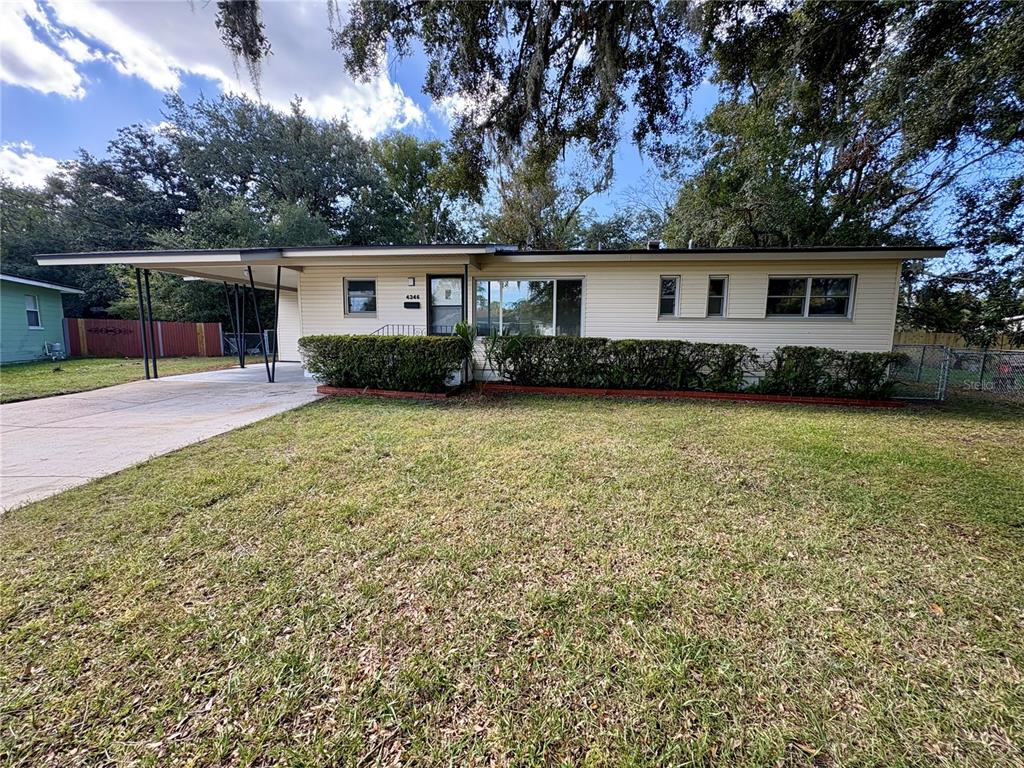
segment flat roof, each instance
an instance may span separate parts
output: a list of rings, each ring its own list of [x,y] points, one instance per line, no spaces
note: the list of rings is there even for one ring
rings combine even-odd
[[[688,254],[758,254],[767,253],[790,254],[813,253],[828,253],[919,252],[931,253],[950,250],[948,246],[791,246],[789,247],[762,247],[668,248],[602,249],[538,250],[514,250],[513,252],[522,255],[560,255],[568,253],[587,255],[628,254],[650,254],[657,253],[673,255]]]
[[[0,273],[0,280],[44,288],[56,290],[62,293],[75,294],[84,294],[83,290],[60,284],[21,277],[2,273]]]
[[[349,261],[356,258],[367,258],[371,264],[386,258],[409,258],[421,260],[443,257],[469,263],[474,257],[510,261],[565,261],[569,260],[614,261],[689,260],[718,256],[747,257],[753,259],[776,259],[813,254],[834,258],[839,254],[865,258],[941,258],[949,248],[942,246],[817,246],[773,248],[734,247],[724,248],[689,248],[522,250],[510,245],[482,243],[460,244],[371,245],[367,246],[296,246],[266,248],[100,251],[92,252],[38,254],[37,261],[41,265],[132,264],[137,266],[214,265],[264,265],[277,264],[299,268],[304,257],[315,263],[333,257]]]

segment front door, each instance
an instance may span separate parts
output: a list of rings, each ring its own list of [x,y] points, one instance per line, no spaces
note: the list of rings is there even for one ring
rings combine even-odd
[[[464,293],[463,276],[430,276],[429,281],[428,333],[432,335],[449,335],[453,333],[456,325],[463,320],[463,307]]]

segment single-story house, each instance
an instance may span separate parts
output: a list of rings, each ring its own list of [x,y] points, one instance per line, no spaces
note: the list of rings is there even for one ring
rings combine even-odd
[[[859,351],[888,351],[892,348],[902,263],[909,259],[941,258],[947,249],[935,247],[841,247],[593,250],[535,251],[491,243],[360,247],[339,246],[53,254],[38,257],[40,265],[120,264],[222,282],[277,290],[279,301],[278,329],[280,360],[299,360],[298,338],[313,334],[396,334],[447,333],[462,319],[474,326],[478,334],[562,334],[612,338],[679,339],[746,344],[765,353],[780,345],[812,345]]]
[[[66,356],[67,348],[65,333],[62,294],[83,294],[81,290],[62,285],[0,273],[0,363],[21,362],[50,358],[62,358]]]

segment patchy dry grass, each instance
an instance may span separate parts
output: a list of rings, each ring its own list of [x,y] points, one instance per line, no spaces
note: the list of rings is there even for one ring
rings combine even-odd
[[[802,766],[1024,765],[1024,414],[998,411],[854,411],[707,403],[523,398],[429,404],[343,400],[317,403],[142,465],[0,518],[0,762],[7,764],[510,764]]]
[[[142,359],[122,358],[76,358],[66,360],[11,364],[0,366],[0,402],[12,402],[86,391],[144,379],[145,371]],[[158,371],[161,376],[190,373],[234,367],[237,361],[232,357],[170,357],[158,359]],[[257,358],[248,358],[254,362]]]

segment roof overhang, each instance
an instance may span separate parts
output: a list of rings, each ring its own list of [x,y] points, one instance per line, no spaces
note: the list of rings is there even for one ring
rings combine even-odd
[[[208,280],[244,284],[248,283],[248,268],[252,269],[256,287],[273,289],[276,283],[276,267],[283,267],[281,287],[285,290],[297,290],[297,272],[311,265],[361,267],[426,265],[433,266],[458,266],[474,264],[481,255],[492,254],[509,247],[489,244],[445,244],[409,246],[326,246],[267,248],[117,251],[37,255],[37,263],[48,266],[119,265],[164,272]]]
[[[85,294],[83,290],[49,282],[36,280],[12,275],[0,274],[0,280],[10,282],[54,290],[66,294],[75,294],[80,295]]]
[[[110,251],[36,255],[39,264],[52,265],[128,264],[133,266],[182,265],[278,264],[292,267],[340,261],[347,263],[363,261],[369,264],[379,264],[384,259],[399,259],[405,264],[411,259],[458,261],[465,264],[471,257],[506,250],[508,246],[488,245],[452,245],[386,246],[329,246],[223,249],[143,250]]]
[[[745,248],[699,249],[599,250],[499,252],[479,258],[481,266],[503,263],[574,262],[606,263],[689,262],[728,261],[745,262],[859,260],[891,260],[932,259],[944,257],[948,249],[944,247],[909,248],[882,247],[878,248],[822,248],[751,249]]]
[[[744,248],[696,249],[519,251],[510,246],[487,244],[447,244],[406,246],[329,246],[195,250],[144,250],[38,255],[39,265],[56,266],[117,264],[218,281],[246,284],[250,268],[258,287],[273,288],[276,281],[276,267],[283,267],[282,288],[292,290],[297,287],[297,273],[307,266],[341,266],[366,267],[419,265],[433,267],[472,265],[484,268],[489,264],[510,263],[612,263],[737,261],[742,262],[814,260],[901,260],[942,258],[948,250],[944,247],[870,248],[842,248],[838,247],[755,249]]]

